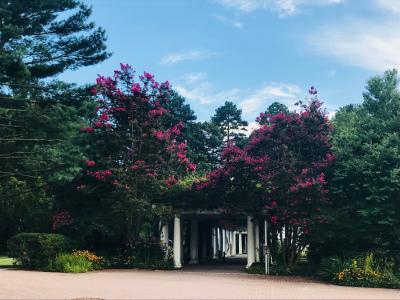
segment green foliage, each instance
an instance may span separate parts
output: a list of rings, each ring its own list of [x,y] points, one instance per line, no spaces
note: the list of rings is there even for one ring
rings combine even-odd
[[[94,23],[87,21],[91,14],[91,9],[81,1],[75,0],[40,0],[36,1],[22,0],[0,1],[0,11],[2,18],[0,29],[1,34],[0,39],[0,83],[20,82],[29,78],[44,78],[58,74],[66,70],[95,64],[109,57],[109,53],[105,52],[105,33],[103,29],[97,28]]]
[[[105,256],[104,266],[114,268],[125,268],[156,269],[169,270],[174,268],[172,257],[172,250],[163,248],[159,242],[145,242],[136,244],[132,247],[128,247],[124,248],[118,250],[116,254],[109,254]]]
[[[70,245],[65,237],[59,234],[35,233],[21,233],[10,238],[7,242],[10,257],[15,258],[16,263],[23,268],[32,269],[42,269],[46,267],[52,259],[53,259],[60,253],[68,249]]]
[[[46,270],[49,271],[59,272],[72,273],[82,273],[87,272],[93,270],[92,262],[91,262],[86,258],[82,256],[79,256],[71,254],[62,253],[57,255],[53,260],[51,260]]]
[[[267,114],[274,115],[281,113],[285,113],[285,114],[289,113],[289,110],[287,106],[281,103],[277,102],[273,102],[267,109],[265,113]]]
[[[245,136],[246,135],[242,132],[247,130],[244,127],[248,125],[247,121],[242,120],[242,110],[237,108],[236,104],[232,102],[226,101],[224,105],[216,109],[215,115],[211,119],[212,123],[218,126],[222,132],[224,138],[224,142],[226,143],[231,140],[235,141],[237,145],[244,144]]]
[[[261,263],[253,263],[250,267],[246,269],[246,272],[250,274],[254,274],[265,275],[265,265]]]
[[[5,268],[12,267],[14,264],[14,259],[11,258],[6,256],[0,256],[0,268]]]
[[[197,171],[201,173],[202,172],[209,171],[216,167],[218,163],[220,151],[223,144],[223,134],[219,126],[211,122],[195,122],[187,125],[183,133],[188,145],[188,157],[197,164]]]
[[[29,181],[20,180],[15,177],[11,177],[1,183],[0,188],[0,240],[5,242],[7,238],[19,232],[30,231],[43,231],[50,228],[51,213],[54,203],[54,198],[45,191],[46,185],[41,177],[35,180]]]
[[[396,71],[388,71],[381,77],[374,77],[368,81],[367,90],[364,94],[364,102],[360,105],[349,105],[339,110],[334,119],[333,150],[337,159],[331,190],[334,198],[334,207],[331,211],[332,222],[321,227],[319,244],[312,247],[324,255],[345,254],[352,251],[363,252],[372,250],[386,253],[400,261],[400,193],[400,137],[399,133],[400,115],[400,95]]]
[[[289,110],[287,106],[278,102],[273,102],[267,109],[265,112],[266,113],[261,113],[259,117],[255,120],[261,125],[263,125],[268,124],[270,117],[274,115],[281,114],[279,113],[288,114],[289,112]]]
[[[378,258],[372,253],[366,253],[368,254],[360,255],[351,259],[344,259],[336,256],[323,261],[319,274],[324,279],[336,284],[352,286],[373,287],[400,288],[400,278],[394,274],[394,262],[386,258]]]
[[[80,142],[79,130],[94,113],[94,106],[85,88],[78,88],[74,85],[48,79],[67,70],[95,64],[105,59],[110,55],[105,50],[105,31],[88,20],[92,9],[79,0],[38,0],[34,1],[20,0],[0,1],[0,12],[2,19],[0,26],[0,167],[0,191],[5,197],[0,199],[0,235],[1,245],[10,236],[25,230],[45,231],[50,229],[51,210],[58,210],[54,200],[63,197],[63,185],[72,181],[80,171],[86,145]],[[3,226],[3,221],[14,219]]]

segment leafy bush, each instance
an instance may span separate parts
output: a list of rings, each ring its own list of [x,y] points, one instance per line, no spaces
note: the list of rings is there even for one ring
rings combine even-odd
[[[375,287],[400,288],[400,278],[395,275],[393,271],[394,267],[394,263],[390,259],[384,258],[376,258],[373,253],[369,253],[350,259],[344,259],[337,257],[330,258],[322,263],[320,274],[322,278],[330,281],[335,284],[351,286]]]
[[[102,268],[103,257],[101,256],[97,256],[95,253],[88,250],[73,250],[72,255],[75,256],[82,257],[89,261],[92,265],[92,269],[96,269],[97,270]]]
[[[59,234],[37,233],[21,233],[12,237],[7,241],[7,245],[9,253],[9,256],[15,258],[16,264],[20,265],[22,268],[37,269],[41,269],[46,268],[51,260],[55,258],[60,253],[68,250],[68,241],[64,236]]]
[[[253,263],[250,267],[246,269],[247,273],[252,274],[265,274],[265,265],[262,263]]]
[[[63,253],[56,256],[56,258],[51,261],[46,269],[46,270],[50,271],[70,273],[80,273],[87,272],[93,270],[93,265],[91,261],[90,261],[84,256]]]
[[[132,247],[127,247],[122,249],[118,249],[117,253],[113,255],[109,255],[104,258],[104,266],[108,267],[117,268],[130,268],[153,269],[161,269],[166,270],[173,269],[174,267],[172,259],[172,251],[167,247],[164,248],[159,241],[154,242],[143,242],[139,243]]]
[[[278,275],[278,276],[282,275],[305,276],[313,276],[313,266],[310,264],[304,261],[300,261],[296,266],[290,273],[282,262],[275,263],[270,265],[270,275]],[[250,274],[265,274],[265,263],[261,262],[256,262],[258,263],[253,263],[246,271]]]

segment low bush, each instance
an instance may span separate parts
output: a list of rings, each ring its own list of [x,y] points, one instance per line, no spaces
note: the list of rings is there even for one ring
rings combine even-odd
[[[173,269],[174,267],[172,259],[172,250],[168,248],[164,248],[158,241],[156,242],[145,242],[139,243],[132,247],[127,247],[120,249],[118,249],[117,253],[105,256],[103,266],[110,268],[130,268],[153,269],[161,269],[166,270]]]
[[[252,274],[265,274],[265,264],[261,263],[253,263],[250,267],[246,269],[247,273]]]
[[[10,238],[7,242],[8,251],[9,256],[15,259],[16,264],[23,268],[32,269],[43,269],[47,267],[50,261],[54,259],[59,253],[69,250],[69,243],[65,236],[59,234],[37,233],[21,233]]]
[[[350,286],[373,287],[400,288],[400,278],[394,274],[394,262],[387,258],[376,258],[373,253],[368,253],[352,258],[348,258],[346,259],[338,257],[333,257],[322,262],[320,276],[324,279],[336,284]]]
[[[87,259],[86,257],[73,254],[68,254],[64,253],[58,255],[51,261],[46,269],[48,271],[60,272],[71,273],[80,273],[87,272],[93,270],[93,266],[92,262]]]
[[[269,275],[283,276],[289,275],[296,276],[308,276],[315,277],[315,272],[312,265],[311,265],[305,261],[300,261],[292,271],[288,272],[287,268],[281,263],[275,263],[270,265],[270,270]],[[252,264],[248,269],[246,269],[247,273],[252,274],[265,274],[265,263],[261,262],[257,262]]]
[[[92,265],[92,269],[98,270],[102,268],[103,258],[102,256],[99,256],[95,254],[95,253],[88,250],[73,250],[72,254],[73,256],[82,257],[89,261]]]

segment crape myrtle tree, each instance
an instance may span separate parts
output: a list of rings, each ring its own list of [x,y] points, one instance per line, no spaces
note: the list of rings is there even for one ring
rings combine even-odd
[[[269,122],[253,133],[247,146],[243,149],[231,144],[223,151],[221,167],[209,173],[206,181],[199,184],[195,187],[211,194],[219,194],[224,195],[221,205],[231,208],[241,209],[255,216],[266,211],[273,230],[278,233],[282,251],[281,258],[287,270],[291,271],[296,264],[301,254],[309,244],[312,238],[314,229],[320,225],[329,221],[326,211],[329,202],[326,178],[334,159],[331,149],[330,141],[331,127],[325,112],[321,108],[321,103],[316,97],[316,91],[313,87],[310,91],[312,98],[308,105],[301,105],[301,112],[281,113],[270,117]]]
[[[101,199],[101,206],[105,209],[104,213],[112,216],[113,222],[119,226],[119,230],[124,233],[126,240],[132,245],[143,237],[140,231],[151,221],[154,210],[153,204],[159,202],[164,192],[177,183],[181,176],[195,170],[196,166],[187,159],[187,146],[185,142],[179,141],[182,133],[183,123],[164,125],[163,118],[169,112],[166,108],[170,97],[168,81],[160,84],[154,80],[154,76],[146,72],[137,79],[130,65],[121,64],[120,70],[116,70],[113,77],[98,76],[97,84],[91,91],[96,95],[97,109],[97,115],[90,126],[82,129],[83,134],[87,136],[92,153],[84,168],[80,182],[77,189],[83,193],[94,195]]]

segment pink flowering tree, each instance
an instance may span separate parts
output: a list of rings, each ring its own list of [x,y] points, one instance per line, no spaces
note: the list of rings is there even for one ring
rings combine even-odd
[[[138,239],[140,234],[139,230],[151,210],[151,205],[156,201],[161,192],[166,190],[178,182],[179,178],[187,173],[195,170],[195,165],[190,162],[186,156],[187,151],[185,143],[178,143],[177,139],[181,134],[183,124],[179,123],[167,128],[163,126],[162,118],[168,111],[165,107],[169,100],[169,82],[159,83],[155,80],[153,75],[146,72],[137,78],[130,65],[121,64],[121,69],[114,71],[113,77],[98,76],[97,85],[90,91],[96,96],[97,108],[97,114],[90,127],[80,129],[87,137],[92,153],[83,170],[84,177],[77,187],[79,191],[90,193],[96,193],[103,198],[108,197],[113,199],[108,208],[109,212],[117,215],[115,222],[120,222],[120,227],[125,233],[130,244],[134,243]]]
[[[321,109],[321,102],[317,100],[315,88],[310,88],[311,100],[308,105],[301,105],[301,112],[279,113],[268,117],[268,121],[251,135],[248,145],[242,150],[234,146],[229,146],[223,153],[221,167],[208,174],[206,181],[197,186],[198,189],[225,195],[223,205],[239,208],[255,215],[261,212],[266,212],[270,222],[277,233],[282,247],[282,259],[289,272],[296,264],[302,251],[309,245],[314,229],[322,223],[328,222],[326,215],[326,208],[329,204],[327,185],[327,177],[334,159],[331,149],[330,140],[331,128],[325,111]]]

